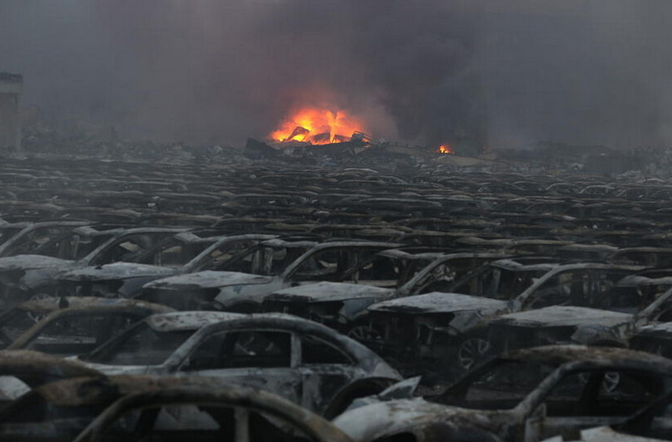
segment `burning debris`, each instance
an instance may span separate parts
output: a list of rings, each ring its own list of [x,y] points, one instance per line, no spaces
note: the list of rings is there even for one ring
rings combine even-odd
[[[366,136],[363,129],[364,125],[351,116],[344,110],[332,111],[327,109],[313,108],[303,108],[293,113],[280,124],[278,129],[269,135],[269,139],[278,143],[287,143],[296,142],[317,145],[340,143],[358,139],[362,139]]]

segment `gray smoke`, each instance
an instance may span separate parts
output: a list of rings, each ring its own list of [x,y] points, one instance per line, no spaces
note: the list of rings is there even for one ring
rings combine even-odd
[[[672,102],[669,72],[672,56],[667,20],[672,12],[672,2],[661,0],[518,0],[507,2],[495,0],[405,0],[0,0],[0,70],[25,73],[26,102],[38,105],[45,113],[59,119],[84,119],[110,126],[129,136],[191,141],[240,143],[248,136],[264,137],[292,109],[300,105],[323,105],[347,110],[366,121],[368,130],[378,137],[436,145],[466,134],[477,137],[492,148],[523,146],[543,139],[578,144],[606,144],[621,147],[666,143],[672,138]]]

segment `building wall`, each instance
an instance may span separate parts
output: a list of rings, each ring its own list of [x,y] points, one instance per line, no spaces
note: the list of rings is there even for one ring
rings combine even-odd
[[[4,94],[0,93],[0,150],[3,150],[11,146],[16,150],[20,150],[20,121],[18,109],[18,105],[19,95],[13,94]]]

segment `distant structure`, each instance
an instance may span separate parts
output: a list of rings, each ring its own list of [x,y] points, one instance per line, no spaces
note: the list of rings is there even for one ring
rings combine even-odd
[[[0,150],[6,150],[17,153],[21,152],[21,142],[22,134],[20,112],[21,97],[23,86],[23,75],[13,74],[0,72]]]

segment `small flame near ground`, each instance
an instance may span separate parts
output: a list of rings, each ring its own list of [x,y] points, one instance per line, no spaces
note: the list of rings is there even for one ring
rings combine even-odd
[[[437,150],[437,152],[444,154],[455,154],[454,150],[447,144],[442,144]]]
[[[270,134],[269,138],[277,142],[288,142],[293,141],[308,142],[312,144],[325,144],[350,140],[353,133],[358,132],[365,132],[363,124],[343,110],[333,111],[328,109],[305,107],[294,112],[279,125],[278,129]]]

